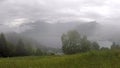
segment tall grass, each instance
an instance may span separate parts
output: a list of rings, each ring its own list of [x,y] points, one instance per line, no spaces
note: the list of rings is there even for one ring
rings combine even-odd
[[[73,55],[56,56],[44,56],[38,57],[40,56],[35,57],[35,56],[28,57],[24,57],[8,58],[0,58],[0,68],[120,68],[120,52],[118,51],[91,51],[91,52],[79,54]]]

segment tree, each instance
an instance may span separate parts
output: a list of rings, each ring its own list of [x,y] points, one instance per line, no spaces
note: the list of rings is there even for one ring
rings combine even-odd
[[[36,51],[35,55],[39,56],[43,55],[43,53],[40,48],[37,48]]]
[[[99,50],[107,51],[105,50],[109,50],[109,48],[107,47],[103,47]]]
[[[29,43],[26,47],[26,48],[27,53],[26,51],[27,55],[34,55],[34,49],[33,48]]]
[[[16,56],[15,51],[16,48],[15,45],[11,44],[13,43],[7,42],[9,52],[8,56],[9,54],[9,58],[10,57]]]
[[[74,31],[70,31],[66,34],[63,34],[61,38],[62,42],[62,46],[63,44],[62,48],[64,53],[67,54],[73,54],[79,52],[80,48],[79,50],[81,44],[80,43],[80,35],[77,31],[73,30]]]
[[[120,49],[120,46],[114,42],[113,43],[111,46],[112,51],[114,49]]]
[[[81,52],[85,52],[90,51],[91,43],[87,38],[87,36],[83,36],[83,37],[80,42],[81,42]]]
[[[93,42],[91,46],[91,50],[99,50],[100,48],[99,44],[97,42]]]
[[[0,35],[0,56],[3,57],[8,57],[9,51],[9,50],[6,39],[3,33]]]
[[[22,40],[21,39],[18,41],[16,46],[14,45],[13,44],[13,43],[8,42],[5,37],[3,33],[1,34],[0,35],[0,57],[8,57],[19,56],[23,56],[36,55],[43,55],[44,54],[45,55],[47,53],[43,53],[40,49],[37,49],[35,52],[35,49],[28,43],[26,43],[24,44]],[[27,44],[27,47],[26,45]]]
[[[16,47],[16,55],[19,56],[26,56],[27,55],[27,51],[24,44],[21,39],[18,41],[18,43]]]
[[[62,42],[62,48],[64,53],[67,54],[73,54],[82,52],[86,52],[90,50],[91,43],[89,40],[88,41],[86,36],[81,37],[79,33],[80,32],[78,32],[74,30],[67,32],[67,34],[63,34],[61,38]]]

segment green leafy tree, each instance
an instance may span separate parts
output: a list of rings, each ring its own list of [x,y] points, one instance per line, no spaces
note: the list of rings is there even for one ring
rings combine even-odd
[[[81,42],[81,52],[85,52],[90,51],[91,43],[87,38],[87,36],[83,36],[83,37],[80,42]]]
[[[99,44],[97,42],[93,42],[91,46],[91,50],[99,50],[100,48]]]
[[[69,31],[67,34],[63,34],[61,38],[62,42],[62,48],[64,53],[67,54],[73,54],[77,53],[90,51],[91,43],[89,40],[88,41],[86,36],[84,36],[81,38],[80,34],[78,34],[80,33],[75,30],[71,30],[73,31]]]
[[[67,54],[72,54],[76,53],[80,51],[80,44],[81,46],[80,41],[80,35],[77,31],[73,30],[74,31],[70,31],[66,34],[63,34],[61,38],[62,42],[62,46],[63,44],[62,48],[64,53]]]

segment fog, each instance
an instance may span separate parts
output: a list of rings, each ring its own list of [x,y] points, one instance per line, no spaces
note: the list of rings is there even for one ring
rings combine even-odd
[[[118,0],[75,0],[0,0],[0,32],[4,32],[6,33],[11,32],[15,32],[24,36],[32,38],[44,45],[57,48],[57,47],[61,47],[61,36],[64,32],[65,33],[70,30],[75,29],[82,35],[87,35],[89,40],[97,40],[103,47],[105,43],[105,46],[110,47],[111,42],[119,42],[120,38],[119,39],[120,31],[120,22],[119,24],[120,20],[120,1]]]

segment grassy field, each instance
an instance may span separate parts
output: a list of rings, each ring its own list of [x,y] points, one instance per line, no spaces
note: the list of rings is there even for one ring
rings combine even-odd
[[[33,56],[27,57],[23,57],[7,58],[0,58],[0,68],[120,68],[120,53],[118,52],[104,51],[100,51],[102,52],[91,52],[80,54],[72,55],[56,56],[42,56],[40,57],[36,56],[38,57]]]

